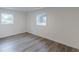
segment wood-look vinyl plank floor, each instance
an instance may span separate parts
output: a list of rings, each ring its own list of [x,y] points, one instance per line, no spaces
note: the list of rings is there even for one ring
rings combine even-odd
[[[3,38],[0,38],[0,52],[79,52],[79,49],[76,49],[62,44],[49,40],[35,35],[28,33],[22,33],[20,34],[19,34],[7,37]]]

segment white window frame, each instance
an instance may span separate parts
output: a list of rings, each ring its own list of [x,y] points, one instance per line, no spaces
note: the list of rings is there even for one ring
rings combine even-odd
[[[47,24],[47,18],[46,13],[41,13],[43,14],[38,14],[36,18],[36,25],[42,26],[46,26]],[[40,17],[44,18],[43,17],[44,15],[45,18],[41,20],[44,22],[39,22],[41,21]]]
[[[3,13],[1,13],[1,24],[14,24],[13,14]],[[10,21],[6,20],[8,16],[9,17],[12,19]]]

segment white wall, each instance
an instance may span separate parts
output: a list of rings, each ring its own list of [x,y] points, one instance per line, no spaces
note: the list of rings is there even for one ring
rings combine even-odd
[[[26,32],[26,17],[25,13],[13,11],[10,10],[0,9],[0,14],[3,13],[9,13],[13,15],[14,17],[14,24],[9,25],[7,24],[8,25],[3,24],[2,25],[0,21],[0,38],[8,36],[13,35],[20,33]],[[0,15],[0,19],[1,21],[1,17]]]
[[[0,9],[0,14],[3,13],[9,13],[14,15],[14,24],[12,25],[5,25],[1,24],[1,21],[0,23],[0,38],[8,36],[13,35],[20,33],[27,32],[33,33],[33,34],[41,36],[49,39],[55,41],[65,44],[69,46],[76,47],[74,48],[79,48],[79,8],[44,8],[46,9],[42,9],[37,11],[30,12],[27,16],[27,13],[18,12],[14,11],[4,10],[5,9]],[[45,13],[43,12],[47,13],[47,26],[37,26],[36,23],[36,16],[41,13]],[[0,19],[1,20],[1,16]]]
[[[55,41],[65,44],[72,47],[79,48],[79,8],[47,8],[37,11],[31,12],[28,14],[27,27],[28,32],[33,33],[33,34],[41,36],[49,39]],[[41,13],[45,13],[43,12],[47,13],[47,26],[37,26],[36,23],[36,15],[40,14]]]

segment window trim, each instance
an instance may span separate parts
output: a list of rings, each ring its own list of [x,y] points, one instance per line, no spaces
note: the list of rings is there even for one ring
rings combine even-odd
[[[36,17],[36,25],[42,26],[46,26],[47,24],[47,17],[46,13],[40,13],[42,14],[38,14]],[[46,19],[44,20],[43,18],[44,22],[42,23],[40,23],[39,20],[40,17],[44,16],[45,14]]]
[[[1,13],[1,24],[7,24],[5,25],[10,24],[14,24],[14,19],[12,18],[14,18],[13,15],[14,14],[5,13]],[[11,15],[11,19],[10,23],[7,23],[7,21],[5,20],[6,23],[4,23],[3,22],[3,18],[6,16],[10,17]]]

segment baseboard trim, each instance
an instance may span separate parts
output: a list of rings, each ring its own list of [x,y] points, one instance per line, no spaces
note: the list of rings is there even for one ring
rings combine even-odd
[[[57,43],[68,47],[79,50],[79,49],[71,46],[69,46],[65,44],[52,40],[48,38],[46,38],[42,36],[38,35],[28,32],[25,33],[27,33],[40,37],[46,39]]]
[[[1,39],[2,39],[13,36],[20,34],[28,33],[26,32],[20,32],[22,33],[13,34],[3,37],[0,38]]]
[[[52,40],[48,38],[46,38],[42,36],[38,35],[28,32],[22,32],[24,33],[19,33],[12,35],[1,38],[0,39],[9,38],[7,37],[15,36],[19,34],[25,34],[26,33],[34,35],[45,39],[55,42],[64,46],[65,46],[75,49],[79,50],[78,48],[75,48],[62,43]]]

